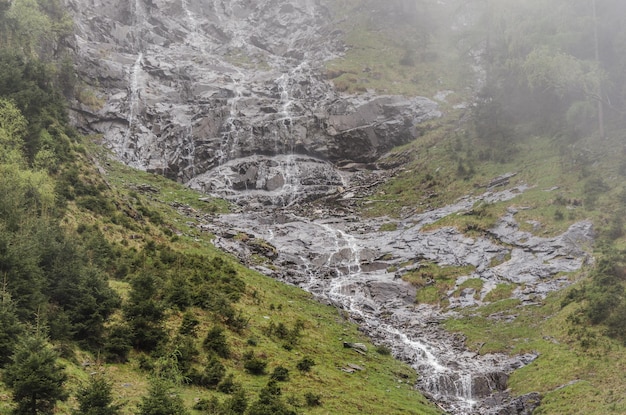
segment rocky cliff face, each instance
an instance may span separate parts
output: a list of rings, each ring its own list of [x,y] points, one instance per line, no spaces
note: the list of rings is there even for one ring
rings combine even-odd
[[[422,98],[408,99],[396,96],[342,96],[321,76],[323,63],[341,53],[343,47],[330,10],[321,0],[206,1],[196,0],[66,0],[76,22],[75,50],[81,78],[98,97],[75,104],[73,111],[76,123],[87,131],[102,134],[105,142],[122,161],[139,168],[160,173],[208,192],[233,195],[244,189],[266,194],[265,201],[288,202],[295,186],[302,195],[318,195],[334,191],[343,182],[335,167],[347,164],[374,162],[383,152],[414,137],[416,125],[439,114],[433,101]]]

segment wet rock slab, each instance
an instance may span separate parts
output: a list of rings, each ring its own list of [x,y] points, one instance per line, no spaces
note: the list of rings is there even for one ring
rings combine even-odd
[[[425,260],[443,265],[473,266],[471,274],[459,277],[458,284],[468,278],[480,278],[483,282],[483,290],[455,297],[452,290],[447,297],[451,308],[482,304],[487,293],[499,283],[513,283],[525,288],[514,291],[513,295],[529,303],[569,284],[569,280],[556,274],[578,270],[590,257],[587,250],[593,239],[593,229],[590,222],[575,223],[562,235],[551,238],[537,237],[519,230],[512,210],[484,237],[468,237],[451,228],[442,228],[427,232],[422,231],[422,226],[446,215],[467,211],[479,201],[499,201],[510,200],[523,191],[524,187],[496,192],[490,191],[477,198],[465,198],[445,208],[410,216],[398,222],[395,231],[377,232],[382,223],[390,223],[391,219],[381,219],[364,222],[355,217],[322,215],[315,219],[308,219],[288,210],[249,214],[243,213],[222,216],[214,225],[218,234],[220,229],[244,229],[276,247],[279,254],[275,262],[278,271],[270,271],[269,275],[300,286],[310,291],[323,301],[347,311],[374,340],[391,348],[395,356],[411,363],[420,374],[418,387],[453,414],[529,414],[539,401],[538,395],[512,398],[505,393],[508,374],[537,358],[534,354],[511,356],[496,354],[481,355],[466,349],[462,336],[452,335],[441,328],[439,322],[448,316],[438,308],[427,304],[415,305],[416,288],[403,281],[401,276]],[[235,253],[245,260],[249,250],[230,238],[215,238],[216,245]]]

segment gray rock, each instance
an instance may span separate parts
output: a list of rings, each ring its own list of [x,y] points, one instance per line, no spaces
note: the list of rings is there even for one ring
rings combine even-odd
[[[332,163],[322,169],[309,170],[298,182],[313,181],[324,187],[304,195],[304,199],[325,195],[339,186],[336,172],[327,180],[334,163],[360,163],[373,161],[394,146],[416,137],[416,124],[440,115],[434,102],[424,98],[407,98],[395,96],[343,96],[321,75],[325,61],[338,55],[344,47],[338,41],[326,3],[306,0],[218,1],[183,0],[175,3],[164,0],[66,0],[76,24],[73,46],[81,79],[92,88],[101,105],[75,102],[71,109],[73,121],[84,131],[100,134],[119,159],[135,167],[154,172],[226,196],[251,190],[271,194],[249,205],[284,202],[285,198],[273,197],[275,192],[296,194],[284,174],[275,172],[269,166],[247,169],[234,178],[228,168],[237,168],[247,157],[263,155],[268,162],[279,156],[297,155]]]

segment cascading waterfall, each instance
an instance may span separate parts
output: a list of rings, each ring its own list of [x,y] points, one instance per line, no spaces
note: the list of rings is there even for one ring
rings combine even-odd
[[[324,223],[317,224],[327,231],[330,238],[333,242],[334,250],[329,256],[325,266],[334,268],[338,276],[343,277],[350,277],[352,274],[361,272],[361,268],[360,253],[361,249],[358,245],[356,238],[342,230],[335,228],[328,224]]]
[[[232,84],[231,88],[234,95],[229,102],[229,113],[227,118],[222,127],[222,139],[218,155],[219,165],[222,166],[229,160],[236,157],[237,153],[240,133],[237,123],[238,115],[238,104],[243,95],[243,89],[241,81],[242,73],[238,71],[238,76],[232,79]]]
[[[137,128],[138,114],[140,107],[140,94],[142,75],[142,67],[143,53],[139,52],[135,61],[129,72],[129,80],[130,78],[129,87],[130,91],[129,98],[128,129],[125,138],[123,156],[128,159],[132,159],[132,154],[129,154],[132,146],[132,137],[134,129]]]
[[[190,10],[189,0],[181,0],[181,4],[184,11],[186,19],[189,25],[189,34],[187,40],[187,44],[192,47],[197,47],[202,44],[203,44],[203,40],[198,29],[198,25],[196,17],[194,13]]]
[[[276,121],[279,125],[276,127],[280,128],[280,123],[286,130],[285,136],[288,141],[287,145],[288,149],[286,162],[283,168],[283,173],[284,183],[282,191],[282,206],[288,206],[295,202],[300,191],[300,173],[297,163],[297,159],[294,153],[294,138],[291,131],[293,123],[293,118],[290,109],[292,102],[289,92],[288,86],[289,78],[287,74],[283,74],[277,81],[280,93],[281,108],[280,117]],[[278,146],[278,136],[276,140]]]
[[[508,356],[492,358],[496,364],[465,350],[450,334],[430,324],[428,313],[436,320],[442,316],[428,307],[414,304],[415,295],[391,269],[393,265],[401,276],[403,264],[416,265],[424,252],[444,264],[449,256],[462,262],[468,255],[479,260],[490,255],[479,242],[458,254],[447,249],[456,242],[436,235],[418,235],[416,228],[457,211],[469,211],[476,200],[458,202],[452,211],[448,209],[416,215],[399,224],[397,232],[378,232],[380,223],[371,218],[357,224],[344,216],[361,194],[345,180],[349,172],[339,172],[331,165],[309,155],[331,160],[333,155],[335,138],[342,146],[346,123],[332,119],[335,115],[359,118],[367,104],[376,104],[374,96],[345,97],[334,90],[321,74],[322,61],[343,52],[336,35],[317,23],[333,19],[318,0],[270,1],[181,0],[177,2],[130,0],[130,20],[116,9],[117,2],[106,2],[109,10],[95,11],[85,2],[71,0],[79,14],[81,34],[77,47],[83,48],[87,73],[105,69],[100,78],[110,97],[99,116],[103,123],[86,122],[104,136],[124,161],[146,169],[184,167],[183,177],[191,187],[235,201],[258,216],[267,215],[253,232],[255,218],[242,214],[227,218],[221,229],[237,229],[271,239],[280,255],[274,262],[276,275],[292,283],[300,284],[325,300],[348,310],[375,340],[390,346],[396,356],[413,363],[421,376],[419,386],[459,415],[479,410],[486,395],[491,388],[492,373],[476,378],[471,375],[489,370],[511,373]],[[295,201],[320,197],[328,202],[318,215],[316,206],[305,213],[325,220],[301,219],[286,233],[277,222],[276,206],[291,206],[290,211],[302,212]],[[488,260],[481,265],[489,284],[501,281]],[[411,111],[416,118],[435,116],[438,112],[429,106]],[[389,119],[389,138],[396,134],[395,123],[409,115],[398,112]],[[314,144],[313,136],[323,139],[332,128],[342,134]],[[99,68],[91,62],[99,62],[106,53],[107,66]],[[289,14],[279,11],[286,4],[291,6]],[[413,240],[400,233],[411,229]],[[562,254],[559,261],[566,262],[569,254]],[[402,102],[412,108],[418,101]],[[194,142],[193,135],[202,136],[202,141]],[[538,260],[535,270],[544,265]]]
[[[342,305],[342,307],[361,320],[371,320],[371,316],[364,312],[361,305],[368,301],[368,295],[363,289],[362,284],[356,283],[362,276],[362,270],[360,257],[362,249],[359,245],[356,238],[342,230],[325,223],[316,223],[326,231],[333,247],[326,262],[325,266],[334,270],[335,276],[329,284],[326,293],[333,301]],[[401,344],[416,352],[412,359],[418,369],[429,374],[422,383],[423,388],[434,396],[439,397],[447,395],[452,391],[461,408],[468,411],[472,409],[475,402],[472,398],[472,375],[468,373],[461,374],[455,373],[441,363],[435,355],[437,352],[434,348],[423,342],[410,337],[396,328],[387,324],[381,324],[380,329],[390,335],[394,340],[394,344]],[[315,276],[307,272],[311,279],[310,285],[314,285]]]
[[[129,70],[129,89],[128,104],[129,108],[128,115],[128,127],[123,145],[123,157],[129,160],[134,159],[134,154],[131,154],[131,150],[136,144],[133,136],[135,131],[139,126],[139,115],[141,98],[140,91],[142,87],[143,79],[143,71],[142,62],[144,58],[142,40],[142,33],[145,17],[145,11],[140,0],[136,0],[131,6],[132,10],[133,45],[133,49],[136,54],[135,62]]]
[[[188,176],[193,177],[197,175],[195,162],[196,158],[196,146],[195,139],[193,133],[193,120],[189,120],[189,122],[183,133],[183,145],[180,147],[184,150],[185,154],[183,154],[181,158],[185,160],[186,168],[189,172]]]
[[[505,390],[509,373],[533,361],[537,356],[532,353],[512,357],[498,354],[481,355],[466,348],[463,339],[444,331],[437,322],[445,318],[437,308],[425,304],[416,306],[414,288],[402,281],[390,267],[398,268],[423,253],[429,256],[433,254],[442,262],[450,252],[459,252],[459,241],[441,239],[436,233],[431,236],[420,231],[420,222],[427,223],[442,214],[438,211],[431,211],[432,219],[424,212],[405,220],[397,230],[382,233],[374,231],[380,224],[375,222],[364,226],[351,218],[336,217],[312,220],[290,213],[276,222],[271,213],[229,215],[224,218],[226,226],[244,229],[258,237],[270,240],[280,253],[280,257],[274,264],[291,264],[282,269],[287,281],[297,284],[318,297],[348,312],[373,339],[390,347],[395,356],[410,363],[420,375],[417,387],[453,414],[459,415],[505,413],[498,402],[509,402]],[[496,255],[491,242],[471,241],[472,249],[485,249]],[[484,199],[507,200],[516,192],[503,191],[499,194],[485,194]],[[470,199],[448,208],[449,214],[473,205],[477,200]],[[490,255],[484,257],[486,267],[491,262]],[[460,238],[461,244],[470,243],[466,238]],[[411,240],[413,246],[406,245]]]

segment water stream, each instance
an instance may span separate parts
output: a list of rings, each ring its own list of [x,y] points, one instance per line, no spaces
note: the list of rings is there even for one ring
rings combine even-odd
[[[419,373],[418,388],[453,414],[497,414],[503,402],[509,402],[505,392],[508,376],[512,371],[533,361],[537,355],[530,354],[515,356],[495,354],[481,355],[466,348],[464,339],[444,331],[438,323],[450,315],[435,306],[415,303],[416,289],[399,277],[410,263],[415,268],[423,258],[444,265],[474,265],[477,270],[467,277],[484,279],[486,290],[498,283],[510,282],[524,271],[520,268],[509,269],[510,275],[492,268],[494,259],[506,255],[513,245],[527,241],[528,235],[518,234],[513,238],[500,227],[496,228],[491,238],[469,238],[450,228],[426,232],[421,231],[422,226],[444,216],[467,210],[479,200],[510,200],[522,191],[523,187],[494,193],[488,192],[477,198],[467,198],[444,208],[416,214],[398,222],[396,231],[379,232],[382,221],[375,219],[364,221],[354,217],[325,215],[315,219],[297,215],[273,206],[263,211],[225,215],[214,223],[219,229],[234,228],[267,240],[277,248],[280,257],[272,263],[279,270],[273,272],[263,266],[259,270],[301,287],[349,314],[375,342],[389,346],[397,357],[410,363]],[[524,260],[539,276],[542,268],[555,276],[557,269],[578,269],[584,261],[584,254],[572,255],[586,239],[577,233],[582,230],[586,236],[587,224],[579,224],[558,238],[534,238],[531,257]],[[537,293],[555,289],[565,283],[557,278],[535,277],[524,282]],[[217,246],[245,257],[246,247],[231,239],[217,238],[215,242]],[[569,257],[568,264],[562,262],[564,255]],[[515,259],[511,259],[510,266],[515,266]]]

